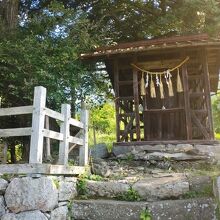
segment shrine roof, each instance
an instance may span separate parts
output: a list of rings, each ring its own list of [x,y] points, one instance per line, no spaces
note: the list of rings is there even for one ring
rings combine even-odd
[[[124,43],[120,43],[116,45],[112,46],[100,47],[91,53],[81,54],[81,58],[89,59],[92,58],[96,58],[107,57],[118,54],[125,54],[137,52],[141,52],[153,50],[165,49],[169,49],[182,48],[189,47],[210,46],[220,46],[220,38],[212,37],[211,37],[207,34],[196,34],[198,35],[176,36],[163,38],[151,39],[140,41]]]

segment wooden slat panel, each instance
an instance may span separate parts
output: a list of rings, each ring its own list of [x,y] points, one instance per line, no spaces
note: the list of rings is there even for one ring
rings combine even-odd
[[[84,128],[84,124],[81,122],[75,119],[71,118],[69,120],[70,125],[75,126],[82,129]]]
[[[4,108],[0,108],[0,116],[4,116],[17,115],[32,114],[33,110],[33,106],[23,106],[21,107]]]
[[[69,138],[69,142],[75,144],[82,146],[83,146],[83,139],[78,138],[76,137],[70,136]]]
[[[53,131],[45,129],[44,128],[43,133],[44,137],[46,137],[57,140],[62,141],[63,141],[63,134]]]
[[[0,137],[10,137],[23,136],[27,136],[31,135],[31,127],[27,127],[25,128],[21,128],[5,129],[0,129]]]
[[[50,117],[61,121],[63,122],[64,120],[64,116],[60,113],[52,110],[48,108],[45,108],[45,114]]]
[[[126,81],[120,81],[118,82],[120,86],[127,85],[132,85],[133,84],[133,80],[130,80]]]
[[[205,48],[202,55],[202,62],[204,74],[204,86],[206,98],[206,106],[208,114],[208,120],[210,136],[206,138],[209,139],[214,139],[214,134],[213,123],[211,107],[211,100],[210,93],[211,91],[210,86],[209,71],[208,67],[207,54]]]
[[[191,113],[192,119],[197,126],[198,128],[207,140],[208,138],[209,140],[209,135],[207,131],[203,126],[200,121],[196,116],[192,110]]]

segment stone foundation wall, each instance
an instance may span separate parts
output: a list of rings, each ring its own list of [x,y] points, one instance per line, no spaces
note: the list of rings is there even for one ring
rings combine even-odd
[[[72,200],[77,196],[77,191],[76,186],[77,178],[73,177],[55,176],[40,176],[36,177],[26,176],[17,176],[19,177],[0,178],[0,219],[4,220],[63,220],[68,219],[69,213],[68,209],[70,205]]]

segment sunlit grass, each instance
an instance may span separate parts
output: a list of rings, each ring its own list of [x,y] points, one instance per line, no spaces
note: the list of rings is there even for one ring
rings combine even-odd
[[[215,139],[220,140],[220,133],[215,133]]]
[[[114,141],[115,143],[116,136],[115,138],[115,133],[113,132],[109,134],[100,132],[101,131],[95,131],[96,140],[96,144],[105,144],[109,152],[111,152],[113,144]],[[94,138],[93,131],[91,128],[89,131],[89,145],[90,147],[94,147]]]

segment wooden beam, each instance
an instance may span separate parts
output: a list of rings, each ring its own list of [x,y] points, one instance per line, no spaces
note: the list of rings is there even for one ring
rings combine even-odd
[[[187,140],[193,139],[192,138],[192,125],[190,111],[191,107],[190,109],[189,94],[188,77],[187,67],[185,63],[182,67],[182,75],[183,81],[184,97],[184,106],[185,112],[186,124],[186,128]]]
[[[75,119],[71,118],[69,120],[70,125],[83,129],[84,128],[84,124],[81,122]]]
[[[0,137],[9,137],[24,136],[30,136],[31,134],[31,127],[27,127],[25,128],[21,128],[5,129],[0,129]]]
[[[134,114],[133,114],[130,119],[129,123],[126,125],[125,130],[124,129],[121,139],[120,137],[120,141],[121,141],[125,140],[126,136],[127,136],[129,131],[131,130],[132,126],[135,116]]]
[[[64,135],[60,133],[53,131],[45,129],[43,131],[44,138],[45,137],[61,141],[63,141],[64,137]]]
[[[200,130],[202,134],[203,134],[206,139],[209,139],[209,135],[207,131],[203,126],[200,121],[196,116],[192,110],[191,113],[192,119],[197,126]]]
[[[71,116],[71,108],[69,104],[62,104],[61,111],[62,115],[64,115],[64,121],[61,125],[60,129],[60,133],[63,134],[63,138],[61,142],[60,140],[59,151],[59,157],[58,164],[63,165],[67,165],[68,163],[69,144],[70,128],[69,120]]]
[[[84,142],[82,138],[79,138],[71,136],[70,135],[69,140],[70,143],[82,146],[84,145]]]
[[[46,115],[52,118],[59,120],[63,122],[64,120],[64,116],[60,113],[52,110],[48,108],[45,108],[45,115]]]
[[[89,112],[85,103],[82,103],[81,106],[82,111],[81,112],[81,121],[84,125],[83,134],[83,142],[81,147],[80,145],[79,155],[79,165],[83,166],[87,166],[89,162],[89,158],[88,140],[88,136],[89,118]],[[75,137],[74,140],[76,143],[78,139],[78,142],[80,144],[81,140]]]
[[[86,169],[85,167],[79,166],[68,166],[60,165],[40,164],[8,164],[4,165],[0,164],[0,175],[7,174],[40,174],[67,175],[79,175],[84,173]]]
[[[139,97],[138,80],[138,71],[135,69],[133,69],[133,93],[134,97],[135,113],[135,117],[136,127],[136,131],[137,141],[140,141],[141,137],[140,139],[140,124],[139,107]]]
[[[32,114],[33,110],[33,106],[23,106],[21,107],[4,108],[0,108],[0,116],[6,116],[17,115]]]
[[[119,104],[120,100],[119,99],[119,76],[118,61],[116,58],[114,61],[114,85],[115,97],[115,101],[116,117],[116,137],[117,141],[120,141],[120,126],[119,109]]]
[[[194,139],[195,140],[157,140],[147,141],[123,142],[119,142],[113,143],[113,146],[142,146],[149,145],[168,144],[196,144],[207,145],[220,144],[220,142],[217,140],[206,140],[202,139],[198,140]]]
[[[46,88],[40,86],[36,87],[35,86],[34,95],[34,99],[33,106],[34,108],[32,118],[32,128],[31,141],[30,148],[29,163],[42,163],[43,151],[43,132],[45,121],[45,110],[44,112],[46,101]]]
[[[206,106],[208,114],[208,119],[210,139],[214,139],[214,134],[213,123],[211,107],[211,102],[210,91],[211,93],[210,86],[209,72],[208,68],[207,53],[205,48],[203,49],[202,58],[203,71],[204,79],[204,85],[206,100]]]

